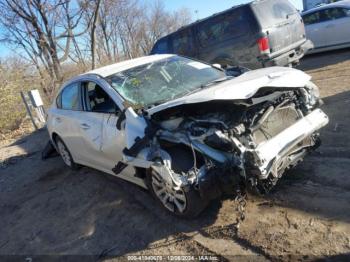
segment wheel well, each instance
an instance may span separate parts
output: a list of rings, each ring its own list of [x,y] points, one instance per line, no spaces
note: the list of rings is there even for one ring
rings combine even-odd
[[[53,132],[51,136],[52,137],[52,141],[56,146],[56,139],[60,137],[59,136],[57,133]]]
[[[200,168],[204,163],[204,161],[203,157],[200,153],[196,152],[195,153],[195,160],[194,157],[193,151],[189,146],[182,144],[176,144],[170,143],[164,142],[166,143],[161,143],[161,148],[165,150],[168,154],[169,153],[172,158],[172,162],[174,171],[179,173],[183,172],[187,172],[189,170],[196,164],[196,168]]]

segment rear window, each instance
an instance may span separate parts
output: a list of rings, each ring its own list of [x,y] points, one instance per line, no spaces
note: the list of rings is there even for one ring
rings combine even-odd
[[[199,24],[197,29],[198,39],[201,46],[205,47],[209,45],[214,42],[218,42],[237,37],[250,33],[250,26],[254,24],[252,15],[249,7],[245,6],[243,7],[237,8],[230,11],[207,20]]]
[[[291,16],[299,13],[295,7],[287,0],[265,0],[256,2],[251,5],[262,27],[270,27],[285,21]]]

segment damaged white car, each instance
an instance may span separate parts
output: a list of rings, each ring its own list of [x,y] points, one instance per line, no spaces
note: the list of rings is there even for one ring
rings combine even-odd
[[[318,108],[321,102],[318,89],[310,80],[310,76],[298,70],[289,68],[273,67],[240,73],[230,76],[220,68],[179,56],[171,55],[153,55],[119,63],[98,69],[74,78],[62,87],[48,113],[48,130],[53,144],[64,160],[65,164],[73,168],[79,164],[91,167],[117,176],[149,189],[158,201],[168,210],[174,214],[185,217],[193,217],[203,210],[209,201],[223,194],[232,193],[243,185],[262,193],[268,192],[276,183],[286,170],[296,165],[308,153],[320,144],[318,131],[329,122],[327,115]]]

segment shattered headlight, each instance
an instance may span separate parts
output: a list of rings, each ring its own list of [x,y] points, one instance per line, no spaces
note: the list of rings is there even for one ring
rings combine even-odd
[[[306,86],[306,88],[307,88],[310,95],[317,99],[321,98],[320,97],[320,93],[319,88],[312,82],[310,80]]]
[[[312,82],[310,81],[306,84],[305,89],[307,92],[304,93],[304,97],[306,105],[310,108],[311,108],[318,104],[322,103],[322,101],[320,98],[320,93],[319,88]]]

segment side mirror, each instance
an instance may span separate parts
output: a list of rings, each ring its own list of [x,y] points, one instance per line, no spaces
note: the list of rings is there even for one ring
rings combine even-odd
[[[220,64],[216,63],[211,65],[214,67],[220,69],[222,69],[222,66]]]

